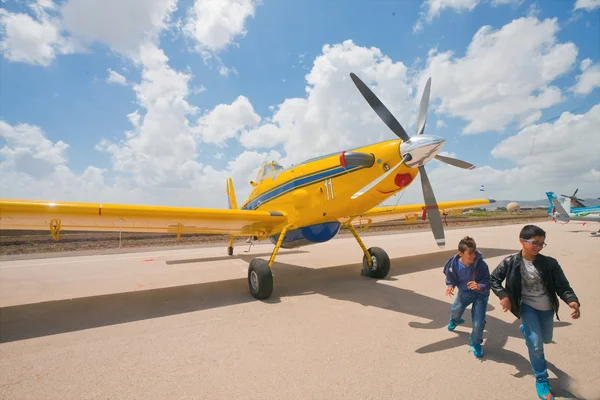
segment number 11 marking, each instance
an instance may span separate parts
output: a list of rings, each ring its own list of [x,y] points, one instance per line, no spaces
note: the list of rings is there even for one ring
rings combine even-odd
[[[333,200],[334,198],[334,192],[332,184],[332,179],[330,178],[326,180],[325,179],[324,183],[326,191],[327,196],[327,200]]]

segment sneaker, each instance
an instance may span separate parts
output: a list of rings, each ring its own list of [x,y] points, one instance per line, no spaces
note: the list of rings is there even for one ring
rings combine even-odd
[[[465,322],[464,319],[461,318],[458,322],[459,323],[455,323],[452,321],[451,320],[447,327],[449,331],[453,331],[458,325],[463,323]]]
[[[473,352],[474,356],[479,358],[483,356],[483,352],[482,348],[480,344],[471,344],[470,347],[469,352]]]
[[[551,390],[550,386],[548,382],[536,382],[536,389],[538,397],[543,400],[554,400],[554,397],[551,391]]]

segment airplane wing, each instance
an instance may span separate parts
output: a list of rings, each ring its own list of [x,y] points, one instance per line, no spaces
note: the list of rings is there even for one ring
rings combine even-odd
[[[175,233],[179,235],[183,233],[226,234],[241,236],[261,236],[260,232],[268,234],[276,228],[283,227],[287,222],[286,214],[280,212],[201,208],[111,204],[72,202],[57,202],[26,200],[12,200],[0,199],[0,230],[48,230],[54,235],[55,230],[82,231],[143,232]]]
[[[370,223],[397,220],[403,218],[409,223],[413,222],[418,218],[423,216],[426,204],[412,204],[410,205],[404,205],[375,207],[351,220],[353,224],[358,225],[366,222]],[[495,203],[497,200],[489,199],[473,199],[466,200],[443,202],[438,202],[438,207],[441,214],[456,214],[465,209],[484,206]],[[342,222],[347,222],[349,219]]]

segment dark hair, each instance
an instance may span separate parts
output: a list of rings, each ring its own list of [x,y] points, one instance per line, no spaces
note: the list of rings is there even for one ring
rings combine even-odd
[[[522,229],[520,233],[519,238],[526,239],[528,240],[534,237],[539,236],[546,237],[546,232],[542,229],[539,227],[535,225],[527,225],[522,228]]]
[[[476,250],[476,244],[473,238],[466,236],[459,242],[458,247],[458,251],[462,253],[463,253],[468,249],[469,249],[473,252],[477,251]]]

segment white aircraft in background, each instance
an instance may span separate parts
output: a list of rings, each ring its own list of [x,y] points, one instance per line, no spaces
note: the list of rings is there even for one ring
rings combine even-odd
[[[552,212],[552,215],[555,221],[567,223],[571,221],[580,222],[599,222],[600,224],[600,215],[596,214],[588,213],[571,213],[569,205],[567,203],[567,208],[570,210],[566,210],[555,197],[552,201],[554,208]],[[600,233],[600,229],[598,232],[592,232],[593,235]]]

